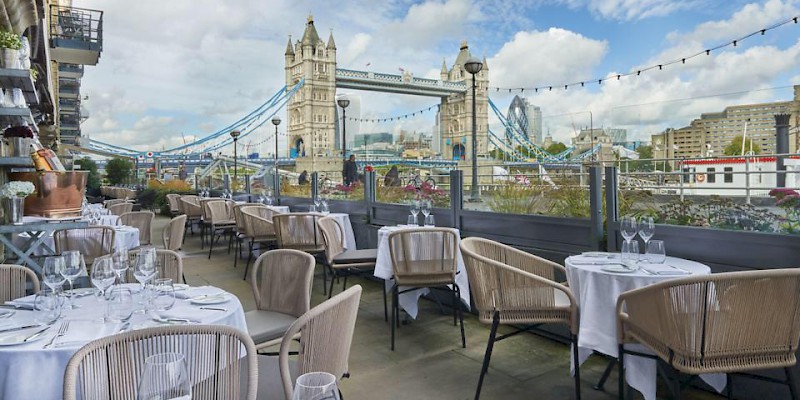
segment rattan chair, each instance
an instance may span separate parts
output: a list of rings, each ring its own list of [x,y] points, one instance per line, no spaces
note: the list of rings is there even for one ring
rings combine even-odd
[[[209,242],[209,250],[208,259],[210,259],[212,254],[215,241],[221,236],[232,235],[235,225],[235,221],[230,216],[228,205],[225,201],[208,201],[203,202],[204,216],[207,217],[204,221],[204,226],[208,227],[210,239]]]
[[[125,203],[127,201],[124,199],[112,199],[108,200],[105,200],[103,203],[104,207],[107,208],[108,208],[114,205]]]
[[[251,276],[251,285],[256,304],[256,309],[245,313],[245,318],[250,336],[260,349],[278,344],[291,324],[299,317],[309,310],[315,262],[314,258],[308,254],[300,251],[287,249],[270,250],[263,254],[256,260]]]
[[[169,223],[164,228],[162,231],[162,238],[165,249],[176,251],[180,250],[182,248],[185,232],[186,222],[187,218],[186,215],[180,215],[171,219]]]
[[[238,267],[238,261],[242,256],[241,252],[242,250],[242,243],[248,240],[246,233],[245,221],[242,214],[241,209],[244,207],[264,207],[259,203],[245,203],[241,204],[235,204],[232,209],[235,223],[234,234],[233,232],[235,244],[234,268]]]
[[[575,397],[580,400],[580,372],[577,358],[578,318],[578,303],[568,287],[556,281],[557,274],[566,274],[565,268],[558,264],[534,255],[497,242],[482,238],[470,237],[462,240],[460,246],[467,271],[474,302],[478,312],[479,322],[492,325],[475,396],[476,400],[480,398],[483,381],[489,366],[494,343],[527,330],[534,326],[544,323],[563,323],[570,329],[575,371]],[[500,324],[515,326],[529,326],[504,335],[496,336]]]
[[[186,222],[188,225],[191,233],[193,234],[193,225],[201,223],[202,213],[202,209],[199,204],[199,197],[195,195],[184,195],[179,198],[179,202],[181,209],[182,213],[188,217]]]
[[[155,216],[154,212],[146,211],[139,211],[135,212],[128,212],[120,215],[120,221],[122,225],[134,227],[139,230],[139,241],[142,246],[151,244],[151,226]]]
[[[167,278],[172,279],[173,283],[186,282],[183,269],[182,257],[175,251],[163,249],[156,249],[156,265],[158,272],[157,278]],[[139,251],[131,251],[128,253],[129,261],[129,268],[126,276],[127,282],[136,282],[134,275],[133,276]]]
[[[316,221],[322,217],[318,214],[306,213],[290,213],[280,214],[270,210],[274,213],[272,219],[276,236],[277,247],[292,249],[303,251],[321,259],[325,249],[324,242],[317,226]],[[327,269],[323,267],[323,293],[327,294]]]
[[[321,232],[325,249],[325,265],[331,269],[332,273],[332,277],[328,293],[328,299],[332,296],[333,285],[336,278],[340,275],[344,277],[343,288],[342,290],[346,289],[347,277],[352,274],[362,274],[366,272],[374,271],[377,255],[377,249],[353,249],[345,251],[343,246],[344,240],[344,233],[342,227],[335,218],[328,216],[319,219],[317,222],[319,231]],[[384,307],[386,315],[386,297],[384,292]]]
[[[181,214],[179,200],[181,196],[175,193],[170,193],[165,196],[169,207],[170,213],[173,217]]]
[[[12,264],[0,264],[0,304],[22,297],[27,295],[28,280],[31,284],[32,293],[37,293],[40,289],[40,282],[34,271],[29,268],[23,266]]]
[[[274,227],[272,220],[266,218],[268,211],[264,206],[243,207],[241,210],[245,235],[248,240],[248,256],[245,269],[244,279],[246,279],[250,263],[252,259],[255,245],[257,244],[260,252],[265,248],[270,248],[275,247],[276,241],[276,237]]]
[[[400,323],[399,301],[398,296],[403,293],[421,288],[444,289],[452,294],[452,300],[454,325],[460,324],[462,347],[466,347],[463,319],[461,308],[460,290],[455,281],[457,270],[457,238],[455,230],[447,228],[421,228],[417,229],[405,229],[389,233],[388,242],[392,265],[394,282],[391,291],[392,295],[391,328],[391,350],[395,349],[395,331]]]
[[[724,273],[674,279],[623,293],[617,301],[617,331],[619,347],[619,366],[623,365],[624,357],[635,353],[625,349],[627,343],[637,343],[646,346],[673,369],[678,377],[668,384],[674,398],[680,399],[681,375],[695,375],[711,373],[728,373],[728,395],[731,399],[731,373],[748,376],[747,371],[784,368],[786,381],[757,376],[761,379],[788,385],[792,399],[797,399],[799,394],[792,372],[800,339],[800,268]],[[620,397],[624,399],[625,375],[620,371],[619,379]]]
[[[257,381],[258,371],[256,353],[253,342],[244,332],[231,327],[215,325],[184,325],[155,327],[131,331],[111,336],[91,342],[76,352],[67,363],[64,379],[64,400],[77,400],[79,392],[83,400],[117,399],[133,400],[138,398],[137,387],[143,371],[147,357],[160,353],[171,352],[183,354],[186,358],[188,374],[192,385],[192,400],[241,399],[255,400],[257,395]]]
[[[88,226],[90,227],[61,230],[56,230],[54,234],[55,250],[57,254],[62,254],[63,252],[73,250],[81,252],[87,266],[91,266],[95,258],[112,254],[115,238],[115,231],[113,227],[105,226]]]
[[[289,365],[290,349],[296,335],[300,334],[300,342],[295,372],[297,376],[310,372],[329,372],[338,379],[349,376],[349,356],[360,300],[362,289],[360,285],[356,285],[313,308],[304,314],[291,325],[284,336],[280,346],[279,361],[280,372],[287,400],[291,400],[293,395],[292,372]]]
[[[133,208],[133,203],[126,202],[122,202],[117,204],[111,205],[107,207],[110,214],[120,216],[123,214],[131,212]]]

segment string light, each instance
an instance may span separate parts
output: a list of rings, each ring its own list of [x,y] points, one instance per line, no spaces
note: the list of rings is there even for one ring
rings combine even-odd
[[[361,118],[347,117],[346,116],[347,120],[361,122],[382,122],[398,120],[402,119],[406,119],[410,116],[413,117],[417,114],[422,114],[435,108],[438,110],[439,105],[433,105],[426,108],[416,111],[392,117],[380,118],[374,119],[376,118]]]
[[[657,66],[660,71],[667,66],[678,63],[685,64],[687,60],[690,60],[703,54],[710,55],[712,51],[719,50],[729,46],[738,47],[738,44],[744,40],[759,34],[763,36],[769,31],[776,29],[782,26],[794,22],[796,25],[800,16],[795,16],[765,28],[760,29],[742,37],[727,42],[684,57],[682,57],[648,67],[636,70],[637,71],[621,74],[616,74],[618,81],[622,78],[635,75],[640,77],[642,72],[644,72],[655,69]],[[563,86],[565,91],[570,87],[578,84],[582,87],[585,87],[585,83],[592,82],[589,80],[557,85],[544,85],[531,88],[508,88],[494,87],[498,93],[501,89],[509,92],[516,91],[522,92],[533,89],[536,94],[539,89],[547,89],[551,92],[554,86],[558,87]],[[598,85],[602,85],[603,81],[609,78],[600,78],[596,80]]]

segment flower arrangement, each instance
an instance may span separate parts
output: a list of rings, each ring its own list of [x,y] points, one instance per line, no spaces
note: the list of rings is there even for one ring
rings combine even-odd
[[[23,138],[34,138],[34,134],[32,129],[28,126],[14,126],[7,128],[3,133],[4,138],[12,138],[16,137]]]
[[[0,30],[0,48],[4,48],[16,50],[20,49],[22,45],[19,35],[17,35],[11,32]]]
[[[24,181],[12,181],[3,185],[0,189],[0,197],[5,198],[9,198],[20,197],[24,198],[35,192],[35,187],[32,182]]]

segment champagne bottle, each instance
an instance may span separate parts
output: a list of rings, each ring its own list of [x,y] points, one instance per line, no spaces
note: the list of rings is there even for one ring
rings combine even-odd
[[[31,157],[33,161],[35,169],[39,172],[47,171],[51,171],[52,169],[49,163],[40,155],[35,146],[31,143]]]

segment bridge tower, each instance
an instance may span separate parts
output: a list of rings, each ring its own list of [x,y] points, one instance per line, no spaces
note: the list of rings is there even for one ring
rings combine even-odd
[[[336,113],[335,105],[336,77],[336,46],[331,32],[327,44],[321,40],[314,25],[313,17],[309,15],[302,39],[293,44],[290,36],[285,53],[285,73],[287,86],[295,85],[302,78],[306,78],[303,86],[287,105],[288,135],[289,155],[293,157],[335,156],[336,142],[335,135]]]
[[[444,143],[442,147],[442,157],[446,159],[465,160],[471,159],[472,151],[472,83],[472,76],[464,67],[465,63],[471,56],[467,42],[465,39],[461,44],[459,53],[453,66],[448,71],[446,63],[442,64],[441,81],[465,82],[467,89],[464,93],[454,94],[442,99],[442,105],[440,111],[442,139]],[[475,92],[476,100],[478,155],[484,155],[488,153],[488,65],[484,56],[482,69],[475,77],[476,88]]]

